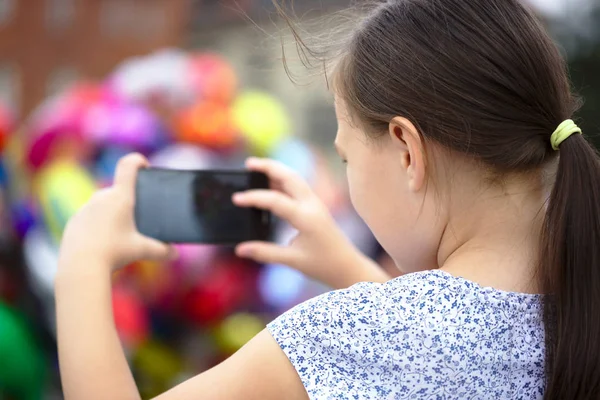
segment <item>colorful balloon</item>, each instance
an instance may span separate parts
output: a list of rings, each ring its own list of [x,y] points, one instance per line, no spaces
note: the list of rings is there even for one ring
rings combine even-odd
[[[229,63],[221,57],[215,54],[210,54],[206,53],[191,57],[188,63],[188,77],[189,81],[198,94],[199,98],[224,104],[228,104],[233,98],[237,89],[237,79],[235,71]]]
[[[9,137],[15,128],[15,118],[12,112],[4,105],[0,103],[0,153],[3,152],[8,142]]]
[[[217,162],[217,155],[211,151],[189,144],[172,144],[153,154],[149,160],[152,167],[184,170],[200,170],[213,168]]]
[[[260,156],[265,156],[272,153],[276,147],[289,133],[291,129],[291,124],[288,116],[282,104],[269,94],[257,91],[249,91],[240,95],[235,101],[233,107],[233,111],[235,123],[250,146],[253,153]]]
[[[51,332],[55,333],[54,291],[54,286],[55,278],[58,268],[58,247],[46,231],[41,228],[37,227],[28,232],[24,239],[23,248],[25,263],[28,269],[29,282],[34,293],[37,297],[42,305],[47,324],[50,328]]]
[[[265,303],[277,310],[284,310],[288,308],[298,301],[307,280],[303,274],[286,266],[280,265],[268,265],[263,268],[260,274],[258,283],[261,296]]]
[[[43,398],[43,391],[47,374],[44,356],[39,346],[36,342],[29,327],[22,316],[18,315],[16,311],[0,303],[0,356],[2,360],[2,374],[0,374],[0,397],[4,397],[28,400],[38,400]]]
[[[15,201],[11,207],[11,220],[13,225],[13,229],[19,238],[24,238],[30,229],[34,227],[36,223],[37,213],[33,201],[29,199],[22,199]]]
[[[249,283],[252,278],[248,267],[244,262],[234,259],[229,260],[220,260],[216,262],[212,270],[205,275],[191,290],[187,295],[184,301],[185,313],[189,319],[203,325],[211,325],[220,320],[240,306],[248,297],[248,288],[255,286]]]
[[[225,149],[230,148],[236,144],[238,139],[238,133],[229,107],[213,101],[202,101],[178,115],[174,124],[178,140],[203,146],[216,149]]]
[[[104,103],[98,104],[88,111],[83,122],[83,131],[96,146],[116,146],[143,153],[147,153],[159,147],[166,141],[158,120],[153,114],[142,106],[131,103],[119,102],[115,104]]]
[[[199,277],[207,271],[218,254],[219,250],[219,246],[209,245],[177,244],[175,246],[177,251],[178,257],[174,262],[174,264],[177,268],[182,269],[187,276],[195,277]]]
[[[96,186],[92,177],[84,168],[72,162],[59,160],[51,164],[42,170],[37,177],[37,194],[46,226],[54,239],[58,241],[62,237],[62,233],[69,219],[89,200],[96,190]]]
[[[141,299],[137,293],[130,289],[122,285],[114,285],[112,293],[112,298],[113,312],[115,324],[120,337],[125,347],[130,348],[134,348],[138,346],[148,337],[149,323],[146,309]]]
[[[311,148],[304,142],[298,139],[292,138],[281,141],[274,149],[269,157],[284,164],[294,170],[303,178],[309,182],[312,182],[315,177],[315,167],[316,161],[315,156]]]
[[[215,329],[215,341],[220,349],[226,354],[233,354],[242,347],[265,328],[265,324],[259,317],[246,313],[238,313],[228,317]]]
[[[112,183],[117,165],[120,159],[130,153],[130,149],[118,146],[108,146],[103,148],[98,156],[95,164],[93,170],[96,181],[99,182],[99,186],[107,186]]]
[[[82,123],[88,109],[100,99],[102,93],[99,87],[89,84],[84,84],[75,86],[65,93],[50,99],[40,106],[29,120],[29,141],[27,146],[26,159],[31,168],[38,169],[50,160],[65,157],[78,160],[82,160],[88,157],[91,150],[90,144],[86,142],[82,134]]]
[[[183,371],[183,363],[181,359],[170,347],[152,340],[149,340],[141,345],[135,352],[132,359],[133,364],[136,374],[136,380],[143,398],[153,398],[172,388],[176,383]]]

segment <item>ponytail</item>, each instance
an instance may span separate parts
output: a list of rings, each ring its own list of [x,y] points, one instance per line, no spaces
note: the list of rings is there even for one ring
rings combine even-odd
[[[544,306],[544,316],[546,331],[546,350],[547,386],[545,399],[600,399],[600,161],[595,150],[582,135],[575,135],[562,142],[555,186],[552,191],[542,232],[539,271],[543,291],[547,294]]]

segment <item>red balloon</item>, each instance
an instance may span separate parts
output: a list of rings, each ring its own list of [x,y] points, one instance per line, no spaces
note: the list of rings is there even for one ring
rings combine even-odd
[[[228,103],[234,98],[237,88],[238,83],[236,73],[230,64],[220,56],[206,53],[194,56],[190,58],[189,65],[189,71],[191,84],[202,99],[214,101],[222,103]]]
[[[209,325],[219,321],[232,312],[251,296],[255,283],[255,273],[247,263],[233,258],[215,266],[214,270],[206,276],[189,292],[184,300],[185,313],[187,317],[198,323]]]
[[[146,310],[141,300],[134,291],[125,287],[117,284],[113,289],[112,296],[112,301],[115,324],[120,337],[126,347],[133,348],[138,346],[147,338],[149,329],[149,322]]]
[[[7,144],[9,136],[15,128],[15,121],[14,116],[4,105],[0,105],[0,152],[3,152]]]

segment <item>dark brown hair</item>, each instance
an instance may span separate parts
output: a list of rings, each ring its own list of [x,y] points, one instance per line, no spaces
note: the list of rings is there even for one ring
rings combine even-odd
[[[354,24],[354,28],[335,52],[335,72],[336,90],[368,134],[372,136],[386,132],[392,119],[397,116],[406,117],[417,126],[425,141],[433,141],[448,149],[466,154],[482,163],[499,176],[534,171],[557,162],[555,183],[549,200],[540,242],[538,276],[544,294],[544,318],[546,334],[546,399],[590,399],[600,397],[600,166],[595,150],[582,135],[574,135],[564,142],[558,153],[551,148],[550,137],[560,123],[573,116],[581,102],[572,94],[564,59],[535,16],[517,0],[389,0],[374,3]],[[326,61],[321,53],[300,41],[301,56]],[[291,24],[295,37],[299,39],[298,30]]]

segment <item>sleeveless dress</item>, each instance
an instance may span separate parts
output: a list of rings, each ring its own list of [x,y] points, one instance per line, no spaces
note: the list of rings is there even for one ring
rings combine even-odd
[[[433,270],[406,275],[383,284],[361,283],[345,290],[331,292],[297,306],[269,324],[268,329],[297,371],[311,399],[394,399],[542,399],[544,391],[544,331],[542,317],[542,296],[506,292],[484,287],[438,270]]]

